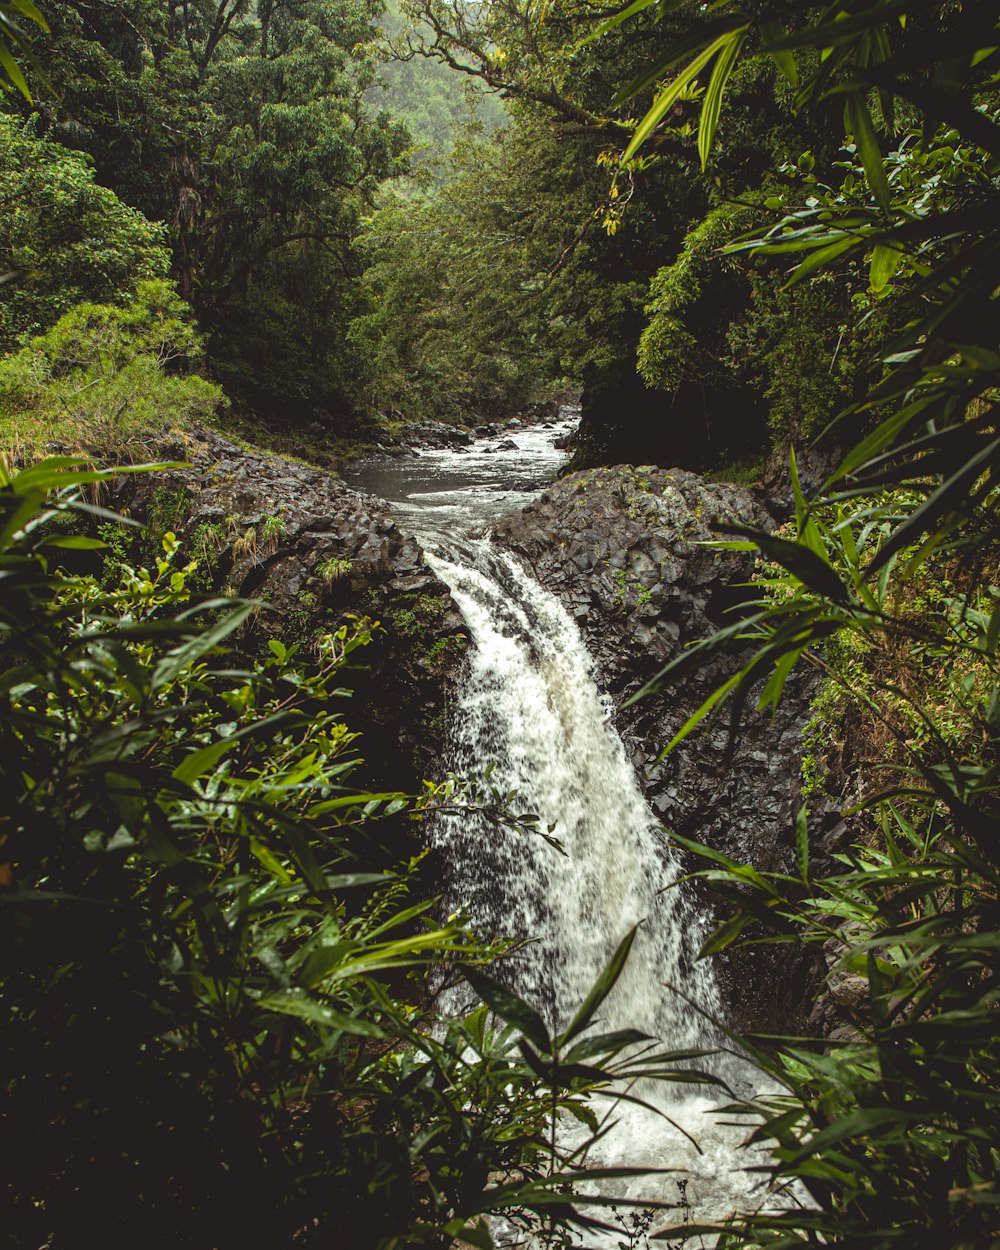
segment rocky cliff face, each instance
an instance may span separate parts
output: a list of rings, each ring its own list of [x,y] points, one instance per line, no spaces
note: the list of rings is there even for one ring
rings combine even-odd
[[[185,467],[120,479],[115,505],[148,524],[153,537],[172,529],[182,540],[186,555],[198,559],[203,588],[262,600],[271,607],[260,617],[259,640],[271,636],[308,646],[313,636],[353,614],[382,622],[371,645],[355,653],[358,665],[344,678],[355,694],[345,714],[352,729],[361,731],[369,785],[407,788],[440,770],[443,743],[446,677],[464,653],[468,632],[444,585],[430,572],[417,541],[400,533],[382,500],[356,492],[328,473],[299,462],[237,446],[205,430],[195,435],[179,435],[160,449],[164,458],[187,462]]]
[[[648,799],[667,827],[766,871],[790,865],[799,792],[800,738],[811,692],[802,681],[790,686],[776,716],[752,714],[737,737],[730,736],[724,714],[690,736],[662,761],[658,753],[701,702],[737,666],[737,658],[716,662],[665,692],[623,709],[620,705],[687,645],[727,623],[726,610],[746,597],[745,584],[753,570],[752,556],[701,545],[720,535],[719,521],[768,527],[770,520],[746,489],[707,481],[687,472],[647,467],[619,466],[577,472],[554,484],[539,501],[496,525],[496,539],[522,557],[542,583],[555,592],[578,620],[595,660],[599,684],[615,698],[619,728]],[[787,1027],[801,1016],[811,970],[781,947],[781,956],[737,955],[727,965],[728,994],[735,1021],[745,1028]]]

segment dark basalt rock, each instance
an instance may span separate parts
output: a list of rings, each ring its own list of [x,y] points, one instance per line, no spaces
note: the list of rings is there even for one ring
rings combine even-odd
[[[726,610],[747,596],[743,585],[753,572],[753,556],[703,545],[720,536],[719,521],[770,528],[773,522],[748,491],[735,486],[709,482],[689,472],[648,467],[618,466],[575,472],[551,486],[539,500],[495,526],[496,540],[522,557],[542,583],[556,593],[580,625],[595,661],[597,681],[615,700],[617,724],[648,800],[666,827],[764,871],[788,869],[794,861],[794,826],[800,791],[801,734],[812,690],[809,679],[793,678],[775,715],[752,713],[738,735],[731,735],[724,715],[699,728],[662,760],[659,752],[711,691],[741,664],[738,654],[719,659],[664,692],[625,708],[621,705],[688,645],[727,623]],[[733,1021],[743,1028],[771,1030],[800,1022],[813,971],[790,947],[766,947],[728,957],[725,973]]]
[[[343,681],[355,695],[344,713],[351,730],[361,731],[360,751],[365,760],[364,783],[377,788],[412,788],[441,769],[446,677],[462,660],[468,631],[448,592],[426,564],[419,543],[399,531],[383,501],[357,491],[321,469],[264,452],[239,447],[207,430],[193,435],[175,435],[175,444],[163,447],[164,458],[187,461],[187,467],[121,478],[113,504],[157,531],[173,529],[196,557],[213,590],[263,600],[268,606],[259,619],[254,641],[261,647],[269,636],[308,646],[315,635],[337,627],[351,614],[382,622],[370,646],[355,651]]]

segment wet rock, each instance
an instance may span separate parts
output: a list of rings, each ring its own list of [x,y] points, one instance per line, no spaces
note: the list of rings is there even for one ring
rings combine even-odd
[[[462,427],[441,422],[427,421],[407,423],[403,428],[399,441],[407,451],[423,449],[437,450],[441,449],[460,450],[469,446],[473,440],[471,433]]]
[[[169,458],[187,461],[189,467],[121,478],[111,503],[159,533],[172,528],[200,564],[199,574],[206,589],[266,601],[255,642],[262,647],[268,636],[309,647],[316,635],[336,629],[350,614],[382,623],[370,645],[355,652],[343,683],[355,692],[344,714],[352,730],[362,731],[361,748],[367,767],[365,783],[377,788],[409,789],[440,769],[443,752],[445,685],[448,674],[460,667],[468,631],[447,590],[431,571],[416,540],[401,534],[383,501],[354,490],[327,471],[268,453],[238,447],[210,431],[201,431],[168,448]]]

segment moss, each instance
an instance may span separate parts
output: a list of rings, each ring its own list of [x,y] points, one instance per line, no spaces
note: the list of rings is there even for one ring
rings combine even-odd
[[[430,666],[440,670],[447,668],[457,656],[465,651],[468,645],[468,638],[462,634],[450,634],[436,640],[427,652],[427,661]]]

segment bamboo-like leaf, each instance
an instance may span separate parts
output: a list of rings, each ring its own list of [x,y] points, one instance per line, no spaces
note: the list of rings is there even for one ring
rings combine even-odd
[[[870,286],[873,291],[878,292],[883,290],[902,264],[905,255],[900,249],[880,244],[873,249],[870,264]]]
[[[653,1040],[649,1035],[634,1029],[626,1029],[586,1038],[573,1047],[565,1057],[566,1063],[578,1063],[598,1055],[607,1055],[618,1051],[627,1046],[634,1045]]]
[[[986,633],[985,646],[986,652],[990,654],[996,652],[1000,641],[1000,602],[998,604],[991,615]]]
[[[716,705],[723,701],[739,684],[745,676],[745,669],[730,677],[723,685],[714,690],[685,722],[669,742],[662,750],[658,758],[661,760],[685,739],[700,724]]]
[[[464,965],[461,972],[480,998],[502,1019],[518,1027],[526,1038],[544,1053],[551,1053],[552,1043],[544,1022],[538,1012],[511,990],[479,969]]]
[[[714,40],[745,24],[744,20],[736,15],[727,15],[704,26],[698,27],[689,34],[672,41],[666,51],[625,86],[611,102],[617,107],[659,82],[667,71],[692,54],[699,52]]]
[[[29,87],[19,66],[4,43],[0,40],[0,63],[11,81],[28,101],[32,102],[32,96]]]
[[[158,690],[172,681],[187,667],[210,653],[241,626],[254,609],[254,604],[246,603],[227,612],[222,619],[169,653],[159,662],[154,670],[152,684],[154,690]]]
[[[786,290],[814,273],[842,255],[862,245],[862,240],[856,236],[846,234],[836,241],[811,252],[801,263],[781,289]]]
[[[779,71],[793,86],[798,84],[798,73],[795,59],[791,51],[786,48],[779,46],[782,40],[787,34],[786,30],[779,22],[771,20],[762,22],[759,27],[764,52],[771,56]]]
[[[343,1012],[322,1001],[291,993],[269,995],[258,1000],[257,1006],[299,1019],[309,1024],[325,1026],[358,1036],[381,1039],[385,1037],[384,1031],[370,1021]]]
[[[615,985],[623,969],[635,939],[638,926],[634,926],[618,946],[592,987],[568,1028],[559,1040],[559,1046],[564,1045],[590,1025],[596,1011]]]
[[[730,31],[718,38],[689,63],[661,93],[637,127],[622,159],[626,162],[633,156],[672,107],[691,82],[712,59],[731,39],[734,32]],[[738,31],[746,31],[746,25],[737,28]]]
[[[720,51],[703,102],[698,131],[698,148],[702,171],[706,167],[720,116],[722,100],[728,79],[736,63],[746,35],[746,28],[735,30]]]
[[[854,15],[840,10],[838,6],[832,6],[826,11],[839,14],[833,20],[817,24],[803,23],[800,28],[768,43],[764,50],[768,52],[804,47],[826,48],[850,41],[858,34],[884,25],[888,19],[913,9],[913,0],[880,0],[877,4]]]
[[[944,483],[900,525],[895,530],[868,567],[867,575],[871,576],[904,548],[913,544],[931,528],[952,508],[961,505],[966,499],[969,490],[983,471],[1000,457],[1000,439],[994,439]]]
[[[583,41],[584,45],[597,39],[652,5],[658,0],[633,0],[625,9],[600,23],[590,35]]]
[[[829,562],[814,550],[800,542],[795,542],[772,535],[738,526],[729,526],[730,531],[752,535],[764,556],[782,566],[810,590],[842,606],[851,606],[852,600],[840,577]]]
[[[909,1113],[885,1107],[869,1107],[855,1111],[841,1117],[812,1137],[795,1157],[794,1163],[798,1163],[825,1150],[847,1139],[866,1136],[873,1132],[890,1127],[900,1127],[922,1120],[924,1113],[920,1111]]]
[[[703,944],[699,952],[699,958],[705,958],[724,950],[732,944],[753,921],[753,917],[746,914],[739,914],[730,918],[717,928]]]
[[[874,125],[868,105],[860,91],[852,91],[846,96],[845,111],[845,127],[854,136],[870,189],[884,211],[889,212],[891,208],[891,191]]]
[[[8,0],[8,2],[22,14],[27,17],[41,27],[47,33],[50,29],[44,17],[32,0]]]

